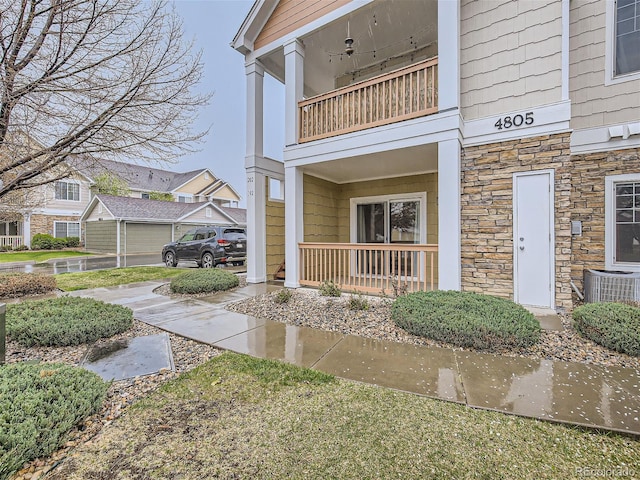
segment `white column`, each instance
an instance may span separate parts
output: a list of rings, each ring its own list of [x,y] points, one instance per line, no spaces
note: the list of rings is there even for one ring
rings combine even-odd
[[[298,102],[303,99],[304,77],[304,47],[300,40],[296,39],[284,45],[285,65],[285,145],[290,146],[298,143],[299,121],[299,115]]]
[[[459,107],[460,87],[460,46],[459,42],[460,34],[460,0],[438,0],[438,108],[440,112]]]
[[[303,241],[303,173],[300,168],[292,166],[285,165],[285,257],[286,265],[285,286],[291,288],[296,288],[300,286],[299,279],[300,279],[299,272],[300,265],[299,258],[298,243]]]
[[[24,214],[23,217],[23,233],[22,231],[24,245],[25,245],[30,248],[31,246],[31,232],[30,219],[31,215],[29,214]]]
[[[457,139],[438,142],[438,257],[438,289],[443,290],[461,290],[461,285],[461,194],[460,167],[461,147],[459,141]]]
[[[257,60],[246,64],[245,68],[247,80],[246,150],[245,163],[247,182],[247,283],[261,283],[266,281],[266,213],[265,176],[259,171],[258,166],[263,158],[264,88],[264,68]]]
[[[267,281],[266,267],[266,177],[257,167],[247,167],[246,171],[247,181],[247,283],[261,283]]]

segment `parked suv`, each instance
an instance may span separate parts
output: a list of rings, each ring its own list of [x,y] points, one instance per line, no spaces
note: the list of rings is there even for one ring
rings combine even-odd
[[[195,261],[199,267],[209,268],[230,263],[234,265],[242,265],[246,259],[246,229],[230,226],[209,226],[195,228],[185,233],[178,241],[167,244],[163,247],[162,254],[163,261],[167,266],[175,267],[179,261]]]

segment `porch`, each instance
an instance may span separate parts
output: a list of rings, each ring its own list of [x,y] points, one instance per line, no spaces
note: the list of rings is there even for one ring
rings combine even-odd
[[[0,235],[0,250],[7,249],[7,248],[14,249],[24,244],[24,239],[22,235]]]
[[[437,289],[437,260],[438,246],[433,244],[401,244],[329,243],[305,242],[298,245],[300,253],[300,266],[299,283],[304,286],[319,287],[322,283],[331,281],[338,285],[341,290],[362,293],[370,293],[382,295],[393,295],[403,292],[427,291]]]

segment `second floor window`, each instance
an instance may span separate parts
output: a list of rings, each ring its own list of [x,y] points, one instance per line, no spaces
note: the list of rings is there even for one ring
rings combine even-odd
[[[55,199],[60,200],[65,200],[80,201],[80,189],[78,183],[59,181],[55,183]]]
[[[640,71],[640,0],[617,0],[616,5],[616,10],[615,75],[622,75],[635,72]]]
[[[141,196],[142,199],[150,199],[150,194],[148,193],[142,193]]]

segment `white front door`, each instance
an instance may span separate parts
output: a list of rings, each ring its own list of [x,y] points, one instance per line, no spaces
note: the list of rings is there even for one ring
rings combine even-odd
[[[518,303],[525,305],[554,308],[554,291],[555,277],[554,273],[553,226],[554,211],[553,194],[553,171],[546,170],[527,173],[514,174],[514,300]]]

